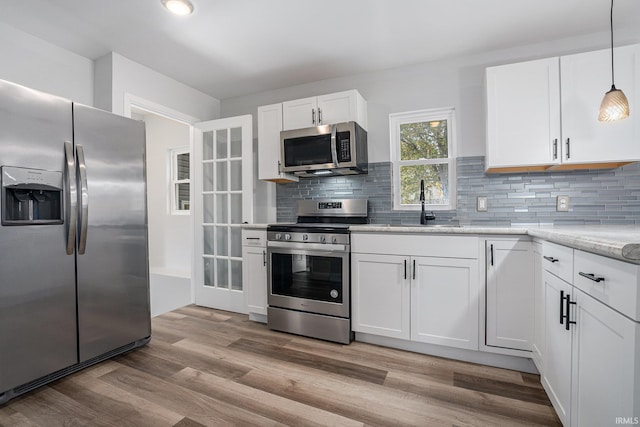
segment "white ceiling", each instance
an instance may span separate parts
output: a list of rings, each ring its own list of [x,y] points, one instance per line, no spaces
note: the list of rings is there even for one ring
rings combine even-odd
[[[189,17],[176,17],[166,11],[159,0],[0,0],[0,21],[88,58],[96,59],[112,51],[220,99],[348,75],[385,69],[463,55],[608,31],[610,0],[296,0],[192,0],[196,11]],[[640,28],[640,0],[616,0],[614,12],[615,30]]]

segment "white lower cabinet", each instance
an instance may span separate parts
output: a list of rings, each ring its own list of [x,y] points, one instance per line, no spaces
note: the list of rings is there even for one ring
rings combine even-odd
[[[402,256],[354,253],[351,258],[352,272],[352,327],[354,331],[401,339],[410,339],[410,289],[409,282],[405,277],[407,258]]]
[[[577,427],[601,426],[622,424],[624,420],[637,420],[640,415],[640,360],[637,355],[640,351],[640,323],[628,317],[545,269],[544,274],[544,327],[545,338],[541,374],[542,383],[563,425]],[[593,279],[602,278],[600,282],[613,291],[624,284],[616,281],[615,275],[621,269],[613,269],[609,272],[598,271],[597,265],[617,264],[621,262],[598,256],[592,264]],[[579,251],[575,251],[576,263],[578,268]]]
[[[478,311],[477,288],[478,279],[477,260],[467,259],[427,257],[411,257],[411,340],[460,348],[478,350]]]
[[[543,361],[544,367],[541,377],[542,383],[563,425],[569,426],[570,414],[571,386],[572,332],[566,330],[564,314],[566,307],[565,301],[567,296],[572,297],[572,286],[545,270],[544,275],[545,301],[545,352]]]
[[[532,358],[540,373],[543,369],[543,365],[545,342],[545,292],[543,271],[542,264],[542,243],[535,241],[533,243],[533,284],[534,288],[533,307],[533,327],[534,325],[532,348]]]
[[[533,338],[534,279],[533,270],[533,260],[530,241],[515,239],[505,239],[501,240],[486,240],[486,345],[519,350],[531,351]]]
[[[440,236],[380,236],[378,240],[373,235],[363,236],[352,233],[352,329],[356,332],[474,350],[478,349],[478,281],[477,237],[454,237],[444,238]],[[417,256],[423,254],[454,252],[459,243],[461,255],[475,251],[476,258],[453,258],[433,256]],[[417,253],[414,257],[409,252]]]
[[[242,237],[243,281],[246,298],[247,311],[252,314],[267,316],[267,269],[266,246],[266,230],[242,230]]]

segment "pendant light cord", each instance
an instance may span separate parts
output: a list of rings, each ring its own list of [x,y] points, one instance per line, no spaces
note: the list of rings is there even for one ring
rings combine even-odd
[[[614,62],[613,41],[613,8],[614,0],[611,0],[610,19],[610,24],[611,46],[611,58],[612,80],[612,88],[615,88],[614,77]]]

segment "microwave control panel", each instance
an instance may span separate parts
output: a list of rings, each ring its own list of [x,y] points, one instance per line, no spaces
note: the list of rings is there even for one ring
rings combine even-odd
[[[338,153],[337,154],[339,162],[351,162],[351,147],[349,135],[349,132],[339,132],[337,136],[338,140],[337,142],[338,150],[337,148]]]

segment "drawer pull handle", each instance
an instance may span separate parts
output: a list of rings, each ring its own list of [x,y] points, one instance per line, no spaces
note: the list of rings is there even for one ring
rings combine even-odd
[[[565,318],[567,322],[565,324],[565,328],[568,332],[570,329],[570,325],[572,324],[576,324],[576,321],[571,321],[570,318],[570,305],[574,305],[578,304],[574,301],[571,301],[571,297],[568,293],[565,298],[566,298],[566,313]]]
[[[258,237],[245,237],[246,240],[260,240],[260,238]]]
[[[550,262],[554,263],[559,261],[560,260],[552,257],[547,256],[543,256],[543,258]]]
[[[595,282],[600,282],[605,281],[605,278],[603,277],[597,277],[593,274],[581,272],[579,272],[579,275]]]

